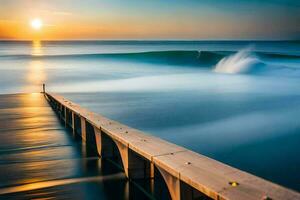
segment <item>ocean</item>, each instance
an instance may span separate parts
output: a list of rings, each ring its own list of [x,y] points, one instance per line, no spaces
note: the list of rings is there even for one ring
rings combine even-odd
[[[284,186],[300,191],[300,149],[300,41],[32,41],[0,41],[0,94],[40,92],[45,82],[47,91],[60,93],[71,100],[91,110],[128,125],[182,146]]]

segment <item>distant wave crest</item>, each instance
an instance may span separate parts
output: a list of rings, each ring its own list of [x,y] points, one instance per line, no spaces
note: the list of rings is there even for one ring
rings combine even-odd
[[[102,53],[80,54],[39,55],[0,55],[0,58],[5,58],[17,60],[18,59],[36,59],[40,60],[47,59],[69,60],[67,59],[78,60],[99,60],[122,61],[137,62],[161,65],[185,66],[211,69],[216,72],[221,73],[257,73],[255,74],[264,73],[270,73],[270,71],[279,70],[284,74],[293,75],[299,70],[295,68],[291,68],[284,66],[271,66],[264,61],[267,59],[295,59],[300,60],[300,55],[293,55],[259,52],[252,52],[250,47],[237,52],[229,51],[189,51],[185,50],[163,51],[138,52],[132,53]]]
[[[227,57],[226,57],[219,61],[214,70],[215,72],[226,73],[244,73],[253,70],[253,67],[256,66],[261,63],[257,57],[252,54],[251,53],[251,49],[249,48],[238,51],[237,53],[236,53]]]
[[[201,52],[197,51],[176,50],[174,51],[155,51],[147,52],[125,53],[112,53],[78,54],[71,54],[49,55],[4,55],[0,56],[1,57],[11,58],[16,59],[73,59],[87,59],[92,60],[99,59],[103,60],[104,59],[109,60],[120,61],[125,61],[142,62],[158,64],[176,65],[185,66],[189,65],[190,66],[211,66],[217,63],[221,59],[226,56],[218,52],[202,51]]]

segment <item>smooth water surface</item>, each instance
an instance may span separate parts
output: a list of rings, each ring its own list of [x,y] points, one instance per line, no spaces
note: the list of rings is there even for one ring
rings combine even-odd
[[[0,93],[35,92],[41,90],[41,84],[46,83],[48,91],[61,93],[71,100],[108,117],[198,152],[293,189],[300,191],[300,174],[298,170],[300,166],[299,148],[300,138],[300,43],[296,41],[276,42],[240,42],[222,41],[216,42],[204,41],[200,42],[144,41],[92,41],[44,42],[37,41],[33,42],[0,42]]]

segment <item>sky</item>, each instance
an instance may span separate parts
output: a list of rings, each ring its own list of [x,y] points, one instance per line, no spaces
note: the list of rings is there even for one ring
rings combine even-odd
[[[222,40],[233,39],[242,40],[246,39],[269,40],[281,40],[300,39],[300,0],[294,0],[182,0],[67,0],[0,0],[0,39],[31,40],[37,39],[48,40],[73,40],[80,39],[84,40],[95,39],[113,40],[114,39],[150,39],[148,40],[159,39],[206,40]],[[30,25],[31,21],[37,18],[43,21],[43,25],[40,30],[33,29]]]

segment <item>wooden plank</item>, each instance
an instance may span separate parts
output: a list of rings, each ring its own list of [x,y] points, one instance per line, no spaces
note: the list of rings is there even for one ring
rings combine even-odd
[[[154,157],[153,161],[155,165],[168,170],[168,172],[174,175],[177,174],[178,178],[189,185],[190,185],[203,193],[215,199],[263,199],[264,197],[268,197],[272,199],[300,199],[300,194],[290,190],[255,176],[232,167],[194,152],[190,151],[185,151],[172,154]],[[235,181],[238,185],[233,187],[231,183]]]

